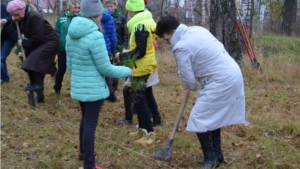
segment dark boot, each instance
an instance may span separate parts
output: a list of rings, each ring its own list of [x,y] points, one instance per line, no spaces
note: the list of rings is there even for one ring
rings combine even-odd
[[[26,89],[29,91],[33,91],[37,92],[38,91],[42,91],[44,88],[43,82],[44,78],[44,74],[42,73],[34,72],[35,77],[35,81],[34,84],[33,84],[29,87]]]
[[[40,103],[44,102],[44,96],[43,91],[38,91],[37,94],[36,98],[35,96],[35,101],[36,103]]]
[[[219,161],[219,163],[222,163],[224,160],[223,154],[221,148],[221,129],[220,128],[213,131],[211,131],[213,144],[214,150],[215,153]]]
[[[201,166],[200,169],[208,169],[213,168],[217,166],[219,162],[217,156],[216,156],[214,151],[212,139],[211,132],[206,132],[204,133],[197,133],[197,136],[200,142],[204,156],[204,161]]]

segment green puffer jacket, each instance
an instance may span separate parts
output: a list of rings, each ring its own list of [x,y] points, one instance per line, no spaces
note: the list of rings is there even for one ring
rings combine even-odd
[[[109,95],[109,89],[107,85],[105,80],[105,76],[113,78],[123,78],[127,77],[131,75],[131,69],[123,66],[116,66],[112,65],[109,59],[103,34],[98,31],[98,26],[93,20],[82,17],[75,17],[72,21],[69,27],[68,33],[66,39],[67,65],[71,78],[71,97],[76,100],[84,102],[90,102],[99,100],[107,98]]]
[[[66,36],[68,32],[68,28],[73,18],[76,17],[75,15],[72,15],[68,10],[63,16],[59,16],[57,19],[55,27],[55,31],[59,34],[60,40],[60,44],[59,51],[63,52],[67,51],[65,49],[66,40]],[[77,15],[77,16],[81,16],[79,15],[81,14]]]

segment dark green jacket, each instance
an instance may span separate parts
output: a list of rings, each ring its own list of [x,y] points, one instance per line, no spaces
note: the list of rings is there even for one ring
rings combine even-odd
[[[72,19],[77,16],[73,15],[71,15],[69,11],[67,11],[63,16],[59,16],[57,19],[56,23],[55,30],[58,34],[60,38],[60,44],[59,51],[63,52],[67,51],[65,49],[66,40],[66,36],[68,32],[68,28],[70,24]],[[81,14],[77,15],[78,16]]]

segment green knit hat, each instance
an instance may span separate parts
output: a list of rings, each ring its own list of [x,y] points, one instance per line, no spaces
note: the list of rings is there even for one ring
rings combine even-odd
[[[142,11],[145,9],[145,5],[144,0],[129,0],[126,2],[126,6],[125,7],[127,11],[135,12]]]

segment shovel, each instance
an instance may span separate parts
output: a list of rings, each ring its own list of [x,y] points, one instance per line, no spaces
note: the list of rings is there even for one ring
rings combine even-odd
[[[190,92],[191,91],[187,90],[183,101],[182,103],[173,128],[168,140],[167,144],[165,148],[160,148],[156,151],[155,156],[156,159],[167,162],[170,162],[171,157],[172,153],[172,150],[170,149],[172,145],[173,140],[179,124],[181,118],[189,96]]]
[[[34,99],[34,95],[33,91],[26,91],[27,93],[28,101],[31,108],[35,109],[36,107],[35,101]],[[18,35],[18,39],[20,40],[22,39],[21,36],[20,29],[18,21],[15,21],[16,26]],[[26,58],[25,54],[24,49],[25,48],[21,47],[23,59],[24,62]],[[28,84],[30,84],[31,86],[29,75],[27,72],[27,76],[28,80],[27,78]]]

